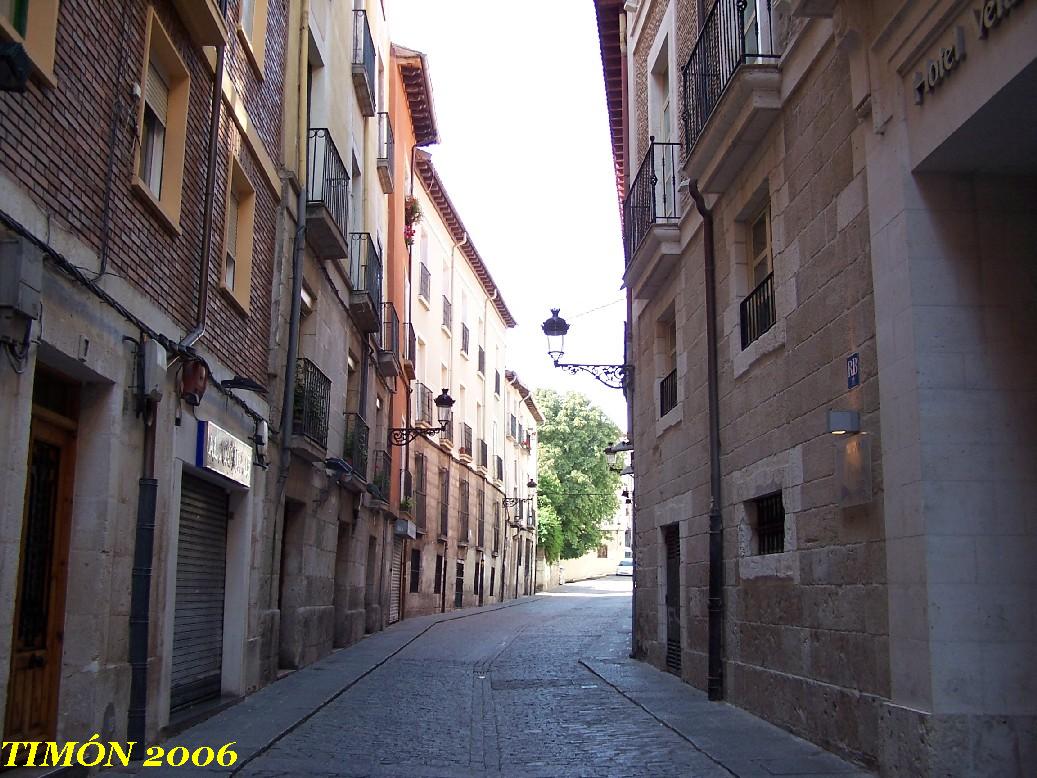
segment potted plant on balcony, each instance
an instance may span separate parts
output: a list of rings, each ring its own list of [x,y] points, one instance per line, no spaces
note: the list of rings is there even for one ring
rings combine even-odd
[[[401,499],[399,509],[404,518],[411,520],[413,519],[413,500],[409,497],[405,497]]]
[[[415,232],[415,225],[421,220],[422,216],[420,206],[416,198],[412,196],[408,196],[405,200],[405,219],[404,236],[406,245],[409,247],[413,245]]]

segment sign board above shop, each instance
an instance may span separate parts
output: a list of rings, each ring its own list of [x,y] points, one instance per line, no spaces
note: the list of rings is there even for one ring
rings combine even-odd
[[[220,475],[246,487],[250,487],[252,473],[253,449],[250,443],[237,438],[210,421],[198,421],[197,453],[196,466]]]

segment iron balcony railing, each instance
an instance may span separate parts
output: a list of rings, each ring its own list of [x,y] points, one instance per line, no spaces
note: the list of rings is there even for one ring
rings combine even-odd
[[[297,361],[293,419],[293,434],[303,435],[321,447],[326,449],[328,432],[331,385],[331,379],[321,372],[313,362],[306,358],[301,358]]]
[[[495,456],[495,479],[499,482],[503,482],[504,478],[504,467],[503,460],[501,456]]]
[[[382,302],[382,265],[380,251],[375,239],[368,233],[350,233],[350,269],[349,278],[353,291],[357,293],[365,292],[369,295],[376,312],[380,310]]]
[[[343,458],[353,469],[355,474],[366,480],[368,469],[370,431],[367,423],[359,413],[347,413]]]
[[[517,434],[517,418],[514,414],[510,414],[509,417],[508,436],[515,440]]]
[[[452,412],[450,412],[447,417],[446,423],[443,425],[443,429],[440,434],[440,440],[448,444],[452,445],[454,438],[454,417]]]
[[[372,475],[370,485],[377,497],[386,502],[389,500],[391,471],[391,458],[388,452],[382,450],[374,451],[373,458],[374,462]]]
[[[327,128],[309,128],[308,133],[308,155],[307,200],[308,204],[323,204],[339,229],[343,240],[347,234],[349,191],[349,175]]]
[[[652,226],[659,223],[676,224],[679,217],[677,205],[677,168],[680,144],[656,142],[653,135],[650,140],[647,152],[635,177],[623,205],[624,248],[626,260],[629,264]]]
[[[384,166],[387,170],[390,181],[393,181],[394,169],[394,133],[388,112],[379,112],[378,117],[378,154],[376,162],[380,166]]]
[[[414,364],[416,359],[416,333],[412,323],[405,323],[405,341],[404,345],[405,349],[404,355],[405,359]]]
[[[470,331],[467,324],[462,323],[461,328],[461,353],[468,354],[470,350]]]
[[[467,424],[462,424],[462,431],[461,454],[467,454],[470,458],[473,453],[473,431],[471,426]]]
[[[452,330],[452,303],[444,294],[443,298],[442,315],[442,326],[448,330]]]
[[[771,20],[771,2],[760,3],[741,0],[717,0],[707,14],[689,58],[682,70],[683,90],[683,113],[686,152],[690,153],[695,146],[705,126],[739,67],[749,61],[766,61],[780,59],[780,53],[774,43]]]
[[[366,11],[362,10],[354,10],[354,28],[352,66],[354,89],[363,115],[368,116],[374,115],[376,108],[374,94],[376,53]]]
[[[480,439],[478,442],[478,457],[477,462],[479,467],[488,468],[488,445],[486,440]]]
[[[776,318],[772,271],[741,303],[740,311],[741,346],[743,350],[773,326]]]
[[[427,266],[423,263],[421,263],[419,277],[419,295],[424,298],[426,302],[430,302],[431,298],[431,275]]]
[[[486,357],[485,350],[481,345],[478,349],[478,359],[477,366],[478,372],[485,375],[486,363]]]
[[[426,385],[419,381],[415,381],[415,386],[413,394],[414,402],[413,420],[416,425],[436,426],[437,419],[433,412],[434,404],[434,398],[433,393]]]
[[[382,352],[390,353],[396,355],[400,355],[400,320],[393,303],[386,302],[382,304],[382,327],[380,339],[380,348]]]
[[[675,368],[659,383],[660,403],[660,417],[664,416],[677,405],[677,372]]]

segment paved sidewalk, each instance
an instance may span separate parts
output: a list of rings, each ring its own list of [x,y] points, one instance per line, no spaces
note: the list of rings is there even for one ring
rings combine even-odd
[[[723,703],[710,702],[705,693],[684,683],[672,674],[662,672],[647,664],[629,659],[581,659],[580,663],[633,703],[643,709],[663,725],[677,733],[729,774],[741,778],[762,778],[768,776],[838,776],[844,778],[864,778],[871,773],[736,707]]]

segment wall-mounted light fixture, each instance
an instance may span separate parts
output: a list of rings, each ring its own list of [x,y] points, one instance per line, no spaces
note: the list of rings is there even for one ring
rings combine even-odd
[[[548,353],[555,367],[561,368],[574,375],[582,371],[590,374],[601,383],[610,388],[625,389],[633,374],[633,366],[626,364],[597,364],[563,363],[559,361],[564,353],[564,339],[569,330],[569,324],[559,316],[559,309],[551,308],[552,316],[542,324],[542,329],[548,340]]]
[[[604,451],[608,467],[610,471],[622,474],[626,468],[617,465],[617,460],[620,453],[628,452],[633,450],[633,446],[629,441],[621,440],[605,448]]]
[[[858,411],[850,410],[829,410],[827,416],[827,431],[833,435],[856,434],[860,432],[860,416]]]
[[[389,429],[388,441],[390,445],[399,446],[404,446],[419,437],[427,437],[445,431],[451,417],[451,410],[456,401],[450,395],[448,390],[444,388],[441,394],[433,400],[437,410],[437,415],[440,426],[436,427],[416,428],[412,427],[394,428]]]

